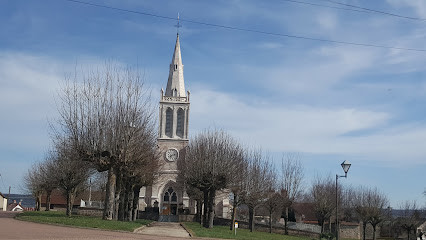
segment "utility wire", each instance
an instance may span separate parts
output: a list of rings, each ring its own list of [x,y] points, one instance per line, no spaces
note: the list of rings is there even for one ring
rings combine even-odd
[[[327,2],[343,6],[350,7],[357,9],[363,10],[369,12],[396,17],[401,18],[418,21],[426,21],[426,19],[425,18],[421,18],[406,16],[397,14],[374,9],[358,6],[350,4],[343,3],[332,0],[318,0],[320,1]]]
[[[312,37],[280,33],[264,31],[246,28],[235,27],[231,26],[211,23],[184,19],[180,18],[179,21],[184,22],[191,23],[201,25],[214,27],[231,30],[246,32],[275,36],[280,37],[292,38],[306,40],[325,42],[332,43],[348,45],[379,48],[386,49],[391,49],[409,51],[422,52],[426,52],[426,49],[409,48],[403,47],[391,46],[379,45],[366,43],[362,43],[343,41],[328,39],[316,38]],[[176,21],[178,18],[171,17],[145,12],[131,10],[109,6],[92,3],[76,0],[63,0],[65,1],[72,2],[80,4],[109,9],[125,12],[148,16],[170,20]]]
[[[371,13],[371,11],[364,10],[352,8],[348,8],[340,7],[333,6],[320,4],[308,2],[293,0],[279,0],[281,1],[293,3],[305,5],[308,5],[318,7],[328,8],[342,10],[358,12],[367,13]]]

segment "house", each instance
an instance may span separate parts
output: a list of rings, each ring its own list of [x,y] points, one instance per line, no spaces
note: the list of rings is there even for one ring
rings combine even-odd
[[[0,211],[6,211],[7,209],[7,199],[0,191]]]
[[[22,205],[21,206],[21,202],[17,203],[16,202],[15,200],[14,202],[8,205],[7,207],[7,211],[24,211],[24,209]]]
[[[96,207],[101,208],[101,205],[103,205],[105,194],[104,192],[94,191],[92,191],[89,195],[89,191],[84,191],[76,196],[73,203],[73,208],[77,208],[81,206],[82,202],[84,202],[85,207],[89,207],[89,204],[85,204],[87,203],[90,197],[90,202],[92,206],[92,207]],[[65,196],[63,195],[61,191],[56,189],[52,191],[50,203],[50,209],[63,210],[65,210],[67,205],[67,200]],[[46,204],[47,198],[46,194],[43,194],[41,200],[41,206],[42,208],[46,208]]]
[[[34,210],[35,206],[35,200],[33,196],[32,195],[24,194],[9,194],[7,200],[9,205],[10,204],[16,202],[20,202],[22,207],[25,209],[23,210]]]

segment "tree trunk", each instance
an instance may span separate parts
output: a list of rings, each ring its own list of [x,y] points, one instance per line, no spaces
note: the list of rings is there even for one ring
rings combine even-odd
[[[239,199],[238,198],[238,194],[234,194],[234,204],[232,212],[232,220],[230,228],[230,230],[234,230],[236,218],[238,203]]]
[[[127,192],[126,188],[123,188],[119,187],[119,184],[117,180],[117,185],[116,188],[119,188],[120,193],[118,195],[116,191],[116,201],[115,205],[116,205],[117,220],[121,221],[125,221],[127,208]],[[119,196],[117,200],[117,195]],[[115,217],[114,218],[115,220]]]
[[[116,183],[114,201],[114,212],[113,219],[115,220],[119,220],[123,221],[124,217],[124,213],[123,209],[124,205],[124,202],[120,200],[120,196],[122,195],[123,183],[122,175],[117,169],[116,178]],[[121,216],[120,214],[121,212]]]
[[[47,194],[46,199],[46,207],[45,211],[50,211],[51,202],[51,198],[52,190],[48,191],[45,193]]]
[[[111,166],[108,171],[108,178],[106,187],[105,206],[103,215],[103,219],[106,220],[111,220],[113,219],[114,209],[114,198],[115,194],[116,176],[115,171],[113,167]]]
[[[272,211],[269,211],[269,233],[272,233]]]
[[[40,191],[38,194],[37,192],[36,203],[36,211],[40,211],[41,209],[41,202],[42,194]]]
[[[133,217],[132,215],[133,213],[133,203],[134,193],[132,188],[131,186],[128,190],[127,199],[127,216],[126,221],[132,221]]]
[[[372,223],[373,231],[373,240],[376,240],[376,225],[375,224],[373,225]]]
[[[254,224],[255,212],[254,207],[249,206],[249,226],[250,232],[253,232],[254,230],[255,222]]]
[[[364,222],[363,220],[363,240],[366,240],[366,228],[367,222]]]
[[[135,221],[138,217],[138,212],[139,198],[140,190],[141,186],[135,186],[133,190],[133,206],[132,208],[133,212],[132,217],[132,221]]]
[[[287,206],[285,209],[284,225],[284,234],[287,235],[288,235],[288,210],[289,210]]]
[[[407,230],[407,240],[410,240],[410,236],[411,228]]]
[[[67,190],[66,194],[67,196],[67,203],[66,214],[69,218],[72,214],[72,209],[75,195],[74,197],[74,194],[75,190]]]
[[[209,221],[208,228],[213,228],[214,218],[215,212],[214,214],[215,206],[214,202],[215,200],[215,196],[216,190],[214,189],[212,190],[210,190],[209,197],[209,204],[208,209],[209,207],[208,213]]]
[[[197,205],[197,222],[201,224],[199,225],[202,225],[202,217],[203,205],[203,201],[202,199],[198,199],[197,201],[196,199]]]
[[[207,190],[205,190],[203,191],[204,195],[204,203],[203,220],[203,227],[208,228],[208,218],[207,220],[208,207],[209,191]]]

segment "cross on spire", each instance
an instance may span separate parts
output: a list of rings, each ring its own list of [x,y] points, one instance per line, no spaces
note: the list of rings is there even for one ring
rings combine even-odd
[[[179,28],[183,26],[180,24],[179,14],[178,12],[177,20],[177,24],[175,26],[177,29],[177,34],[179,34]]]

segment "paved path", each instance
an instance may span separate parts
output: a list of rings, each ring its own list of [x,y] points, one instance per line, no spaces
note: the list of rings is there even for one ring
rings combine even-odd
[[[91,229],[77,228],[58,226],[46,224],[41,224],[16,220],[12,218],[14,213],[0,212],[0,239],[66,239],[70,240],[73,239],[98,239],[102,240],[123,239],[163,240],[170,240],[178,238],[176,237],[171,237],[155,235],[149,235],[133,233],[107,231]]]
[[[167,222],[154,222],[148,226],[138,229],[137,233],[153,235],[162,236],[176,237],[183,238],[189,238],[190,236],[188,232],[179,224],[181,223]]]

